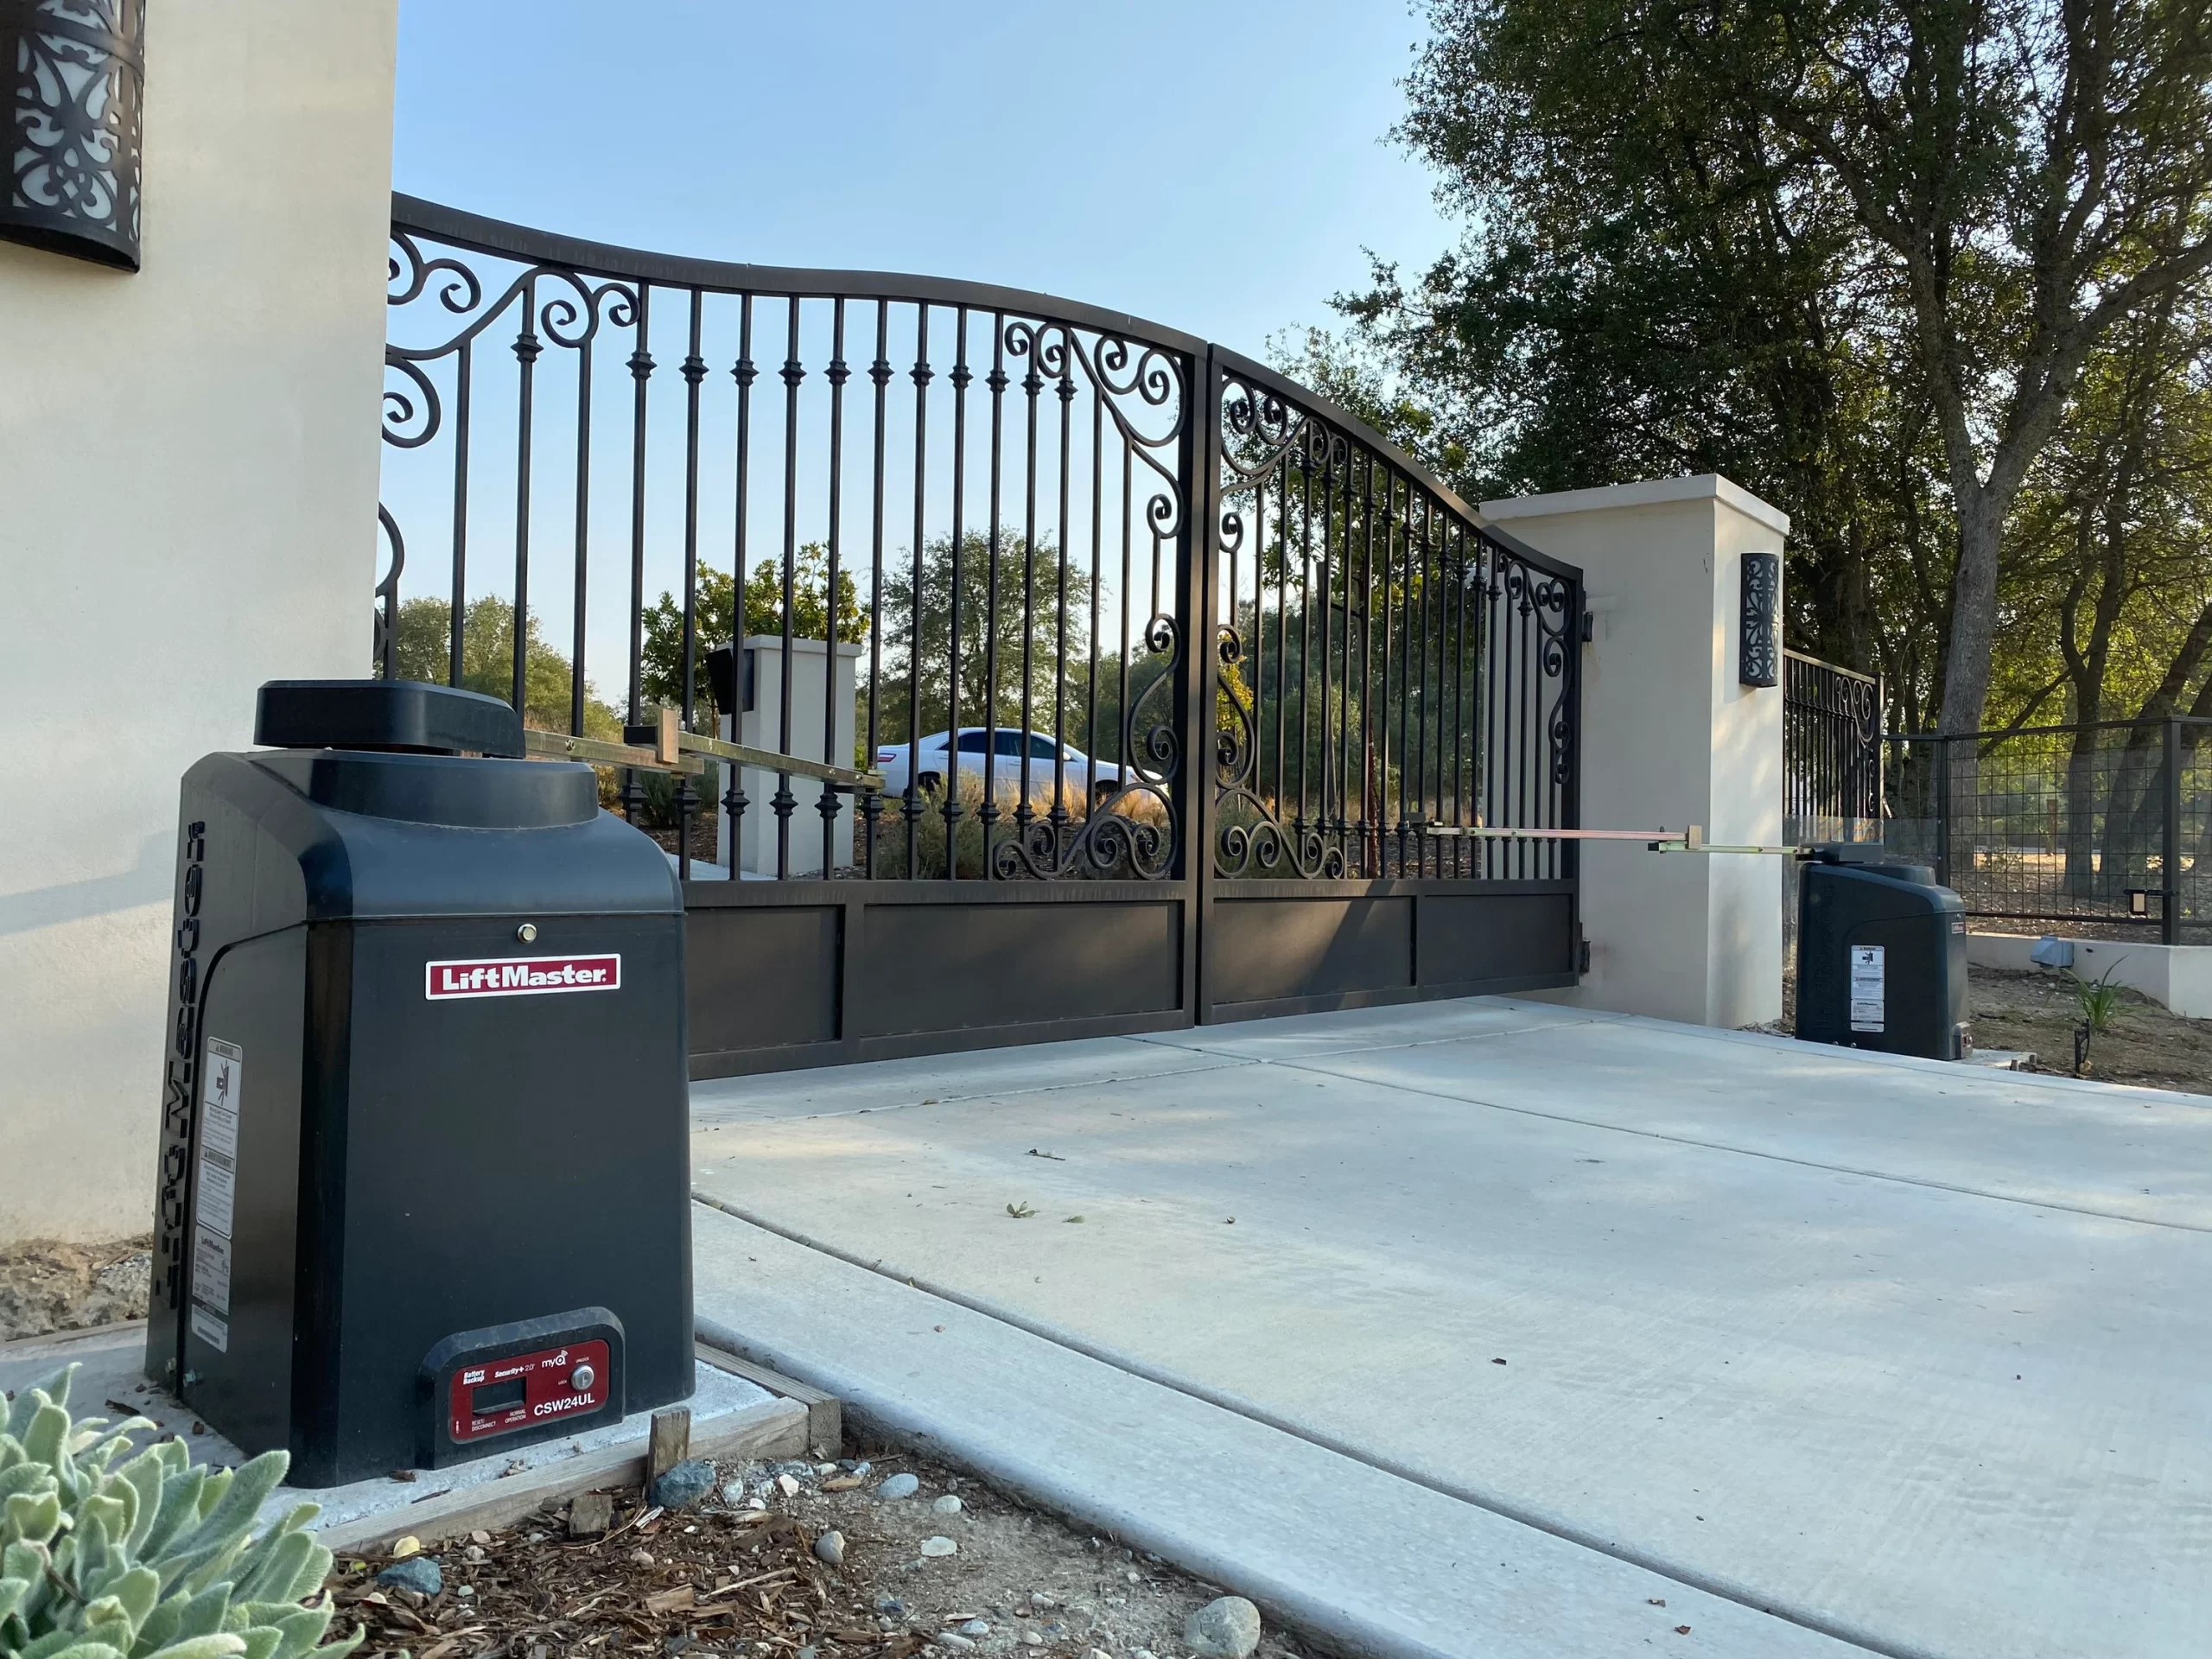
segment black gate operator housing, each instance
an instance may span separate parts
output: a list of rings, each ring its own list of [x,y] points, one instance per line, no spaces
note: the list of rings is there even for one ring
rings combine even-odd
[[[294,1483],[316,1487],[498,1453],[688,1396],[694,1376],[688,1202],[682,906],[669,861],[651,839],[601,809],[592,768],[527,760],[515,710],[492,697],[412,682],[271,682],[260,691],[255,740],[276,750],[205,757],[183,779],[147,1373],[247,1452],[288,1448]]]
[[[1936,884],[1929,867],[1882,861],[1878,845],[1849,843],[1821,848],[1800,871],[1796,1034],[1801,1039],[1948,1060],[1970,1054],[1966,917],[1959,894]]]

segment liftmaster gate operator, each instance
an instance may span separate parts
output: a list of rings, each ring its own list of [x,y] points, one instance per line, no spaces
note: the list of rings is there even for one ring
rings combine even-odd
[[[372,681],[271,683],[260,692],[254,753],[207,756],[183,779],[148,1373],[247,1452],[287,1447],[295,1483],[323,1485],[488,1455],[687,1396],[694,1377],[688,1215],[682,907],[669,862],[651,839],[601,810],[590,766],[524,761],[521,721],[505,702],[440,686]]]

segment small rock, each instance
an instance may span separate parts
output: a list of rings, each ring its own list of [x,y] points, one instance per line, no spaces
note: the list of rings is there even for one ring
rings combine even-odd
[[[1156,1659],[1154,1656],[1147,1649],[1140,1648],[1133,1651],[1130,1659]]]
[[[907,1610],[903,1599],[894,1595],[885,1593],[878,1596],[874,1605],[874,1611],[880,1615],[896,1617],[903,1616]]]
[[[924,1539],[919,1547],[919,1554],[925,1558],[941,1558],[952,1556],[957,1553],[957,1544],[951,1539],[940,1535]],[[1237,1659],[1244,1659],[1244,1656],[1237,1656]]]
[[[1032,1647],[1040,1647],[1045,1645],[1046,1637],[1034,1630],[1024,1630],[1020,1634],[1020,1641],[1023,1645]]]
[[[943,1515],[960,1514],[963,1507],[961,1498],[949,1493],[939,1497],[933,1501],[931,1507],[933,1512]]]
[[[472,1599],[475,1593],[473,1586],[463,1585],[457,1587],[455,1593],[457,1598],[464,1599]]]
[[[652,1567],[654,1563],[654,1557],[649,1550],[641,1548],[632,1551],[628,1559],[633,1564],[643,1567]]]
[[[953,1651],[969,1651],[974,1649],[976,1644],[974,1641],[956,1632],[940,1632],[932,1640],[937,1644]]]
[[[463,1552],[465,1560],[472,1563],[481,1563],[487,1558],[485,1550],[478,1545],[471,1544],[465,1548]]]
[[[395,1560],[402,1560],[419,1553],[423,1548],[417,1537],[409,1535],[396,1539],[390,1547],[391,1558]]]
[[[1253,1603],[1241,1597],[1229,1596],[1219,1598],[1191,1615],[1185,1624],[1185,1640],[1198,1659],[1250,1659],[1261,1642],[1262,1626],[1258,1611]]]
[[[734,1479],[723,1484],[721,1493],[721,1501],[729,1508],[736,1508],[743,1504],[746,1499],[746,1490],[742,1479]]]
[[[841,1566],[844,1559],[846,1546],[845,1539],[840,1531],[831,1529],[822,1534],[815,1541],[812,1547],[814,1556],[826,1564],[833,1567]]]
[[[533,1529],[525,1534],[525,1542],[531,1545],[542,1544],[547,1541],[549,1535],[541,1530]]]
[[[653,1506],[667,1510],[681,1510],[698,1502],[715,1488],[715,1472],[712,1463],[702,1459],[691,1459],[678,1463],[661,1475],[651,1489],[649,1501]]]
[[[776,1485],[785,1497],[796,1497],[801,1490],[800,1482],[788,1472],[776,1477]]]
[[[1100,1649],[1094,1648],[1090,1650],[1087,1659],[1113,1659],[1111,1656]]]
[[[822,1489],[825,1493],[837,1493],[855,1490],[863,1484],[861,1477],[856,1474],[838,1475],[823,1481]]]
[[[378,1572],[375,1581],[379,1585],[411,1591],[428,1599],[438,1596],[443,1586],[442,1574],[436,1561],[416,1553]]]
[[[1033,1609],[1048,1610],[1053,1608],[1058,1605],[1054,1598],[1045,1592],[1033,1591],[1030,1594],[1029,1601]]]
[[[991,1634],[991,1626],[987,1621],[978,1617],[966,1621],[958,1627],[958,1631],[961,1635],[972,1638],[982,1638]]]
[[[889,1477],[877,1486],[877,1496],[886,1499],[901,1499],[912,1496],[918,1491],[919,1484],[918,1477],[910,1472],[901,1472]]]
[[[765,1512],[767,1507],[764,1500],[758,1497],[747,1499],[747,1508],[748,1511],[758,1512]]]
[[[838,1472],[838,1465],[834,1462],[822,1462],[814,1465],[814,1471],[817,1475],[827,1477],[834,1475]]]
[[[569,1529],[571,1536],[582,1538],[601,1535],[611,1524],[613,1502],[612,1495],[605,1492],[586,1492],[576,1497],[570,1506]]]

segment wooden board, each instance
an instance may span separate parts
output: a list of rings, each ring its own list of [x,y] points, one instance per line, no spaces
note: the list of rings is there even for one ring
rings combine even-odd
[[[449,1492],[394,1510],[333,1523],[316,1531],[319,1541],[336,1553],[369,1554],[374,1545],[406,1535],[416,1535],[428,1547],[438,1540],[510,1524],[549,1502],[604,1486],[643,1485],[646,1468],[647,1442],[642,1438],[632,1443],[531,1469],[518,1475]],[[809,1415],[803,1402],[789,1398],[768,1401],[696,1426],[689,1448],[693,1457],[731,1460],[785,1459],[804,1456],[807,1449]]]
[[[701,1341],[695,1344],[697,1357],[702,1362],[753,1383],[781,1397],[804,1405],[809,1414],[808,1450],[820,1456],[835,1459],[842,1445],[842,1404],[834,1395],[741,1357]]]

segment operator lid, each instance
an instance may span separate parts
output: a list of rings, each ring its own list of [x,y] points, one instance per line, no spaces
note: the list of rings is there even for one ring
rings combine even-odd
[[[295,749],[329,748],[451,754],[469,752],[492,756],[520,757],[525,754],[521,720],[512,706],[497,698],[448,686],[411,681],[365,679],[271,681],[258,691],[254,741],[264,747]]]

